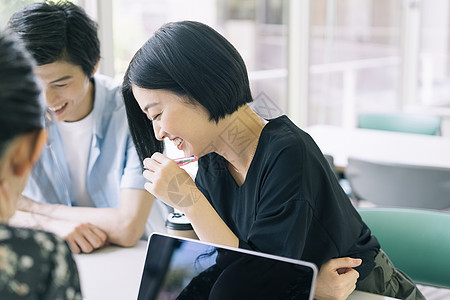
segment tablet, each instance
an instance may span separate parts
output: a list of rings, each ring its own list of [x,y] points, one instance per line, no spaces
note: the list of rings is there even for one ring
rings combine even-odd
[[[149,237],[145,262],[143,269],[139,291],[138,300],[156,299],[160,300],[175,299],[276,299],[313,299],[315,283],[317,276],[317,268],[313,263],[276,256],[248,250],[223,246],[190,239],[154,233]]]

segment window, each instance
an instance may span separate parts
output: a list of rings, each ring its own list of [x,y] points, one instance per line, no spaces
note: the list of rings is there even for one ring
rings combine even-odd
[[[226,37],[237,49],[243,58],[248,68],[252,91],[255,100],[252,107],[264,117],[271,118],[279,115],[285,111],[286,87],[286,26],[284,22],[284,0],[267,0],[263,1],[247,0],[218,0],[214,1],[208,0],[137,0],[133,1],[121,0],[113,0],[114,63],[116,78],[121,80],[130,60],[134,54],[151,35],[157,29],[167,21],[192,20],[203,22],[214,28]]]
[[[315,0],[310,2],[312,6],[311,14],[310,65],[310,84],[308,124],[324,123],[352,127],[356,125],[356,116],[362,111],[410,111],[437,114],[443,117],[443,125],[450,120],[449,73],[450,63],[449,59],[450,49],[449,29],[450,15],[450,0],[426,1],[410,0]]]
[[[13,13],[23,8],[23,7],[37,1],[29,0],[1,0],[0,3],[0,30],[3,30],[7,25],[8,21]]]
[[[22,9],[27,5],[36,2],[44,2],[41,0],[42,1],[30,0],[0,0],[0,30],[3,30],[7,25],[7,23],[13,13]],[[72,0],[73,3],[77,3],[81,4],[86,0]]]
[[[158,27],[169,21],[194,20],[206,23],[221,33],[233,43],[243,57],[248,69],[254,101],[253,106],[263,117],[272,118],[282,114],[294,115],[304,106],[303,125],[328,124],[350,127],[355,126],[358,113],[365,111],[389,111],[400,110],[426,112],[446,116],[450,122],[450,35],[450,0],[420,1],[416,0],[303,0],[220,0],[77,0],[99,24],[99,33],[102,44],[101,72],[113,76],[120,82],[133,55]],[[298,55],[303,51],[310,58],[306,78],[288,77],[288,73],[295,74],[287,60],[298,53],[288,53],[290,24],[293,20],[302,18],[301,12],[287,9],[294,3],[307,3],[309,15],[309,36],[301,43]],[[1,0],[0,5],[0,26],[4,26],[12,13],[33,0]],[[304,96],[288,96],[288,81],[291,86],[305,82]],[[290,39],[296,39],[299,35],[292,35]],[[300,102],[306,105],[291,105]]]
[[[417,81],[418,85],[417,104],[421,104],[427,106],[437,106],[435,107],[445,106],[450,107],[450,33],[450,0],[437,0],[435,1],[422,1],[419,3],[412,3],[412,9],[416,9],[420,10],[419,44],[418,67],[418,76]]]
[[[342,0],[338,1],[316,0],[311,2],[312,7],[310,57],[310,88],[309,111],[309,124],[321,123],[347,126],[351,127],[355,125],[356,114],[360,111],[371,110],[393,110],[397,109],[398,89],[400,81],[400,39],[401,27],[400,0]]]

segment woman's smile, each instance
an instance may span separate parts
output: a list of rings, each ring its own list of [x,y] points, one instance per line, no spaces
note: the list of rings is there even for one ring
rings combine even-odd
[[[183,139],[182,139],[178,137],[179,138],[174,138],[176,139],[172,140],[176,147],[180,150],[182,150],[183,143]]]

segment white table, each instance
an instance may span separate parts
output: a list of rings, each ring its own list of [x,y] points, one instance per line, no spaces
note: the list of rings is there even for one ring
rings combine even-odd
[[[80,278],[82,291],[84,299],[91,300],[132,300],[137,299],[141,276],[146,253],[146,241],[139,241],[135,247],[129,248],[125,248],[114,246],[110,246],[96,251],[90,254],[79,254],[74,256],[78,267]],[[356,291],[354,291],[348,299],[353,300],[386,300],[392,298]]]
[[[448,137],[403,133],[387,131],[363,129],[356,128],[352,129],[346,129],[342,127],[323,125],[316,125],[305,128],[305,131],[310,134],[324,154],[329,154],[333,156],[336,167],[342,170],[346,167],[348,157],[353,156],[383,162],[391,162],[409,164],[450,168],[450,138]]]
[[[133,300],[137,299],[139,287],[145,259],[146,249],[146,241],[139,241],[135,247],[130,248],[126,248],[115,246],[109,246],[89,254],[82,254],[74,255],[78,268],[83,298],[90,300]]]

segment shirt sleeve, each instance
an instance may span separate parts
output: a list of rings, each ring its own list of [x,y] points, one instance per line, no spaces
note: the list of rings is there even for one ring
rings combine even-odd
[[[142,174],[143,170],[142,169],[141,163],[136,150],[133,142],[128,132],[127,137],[127,149],[125,157],[125,163],[124,161],[125,166],[121,180],[121,184],[120,185],[121,189],[125,188],[144,189],[144,185],[146,181]]]

